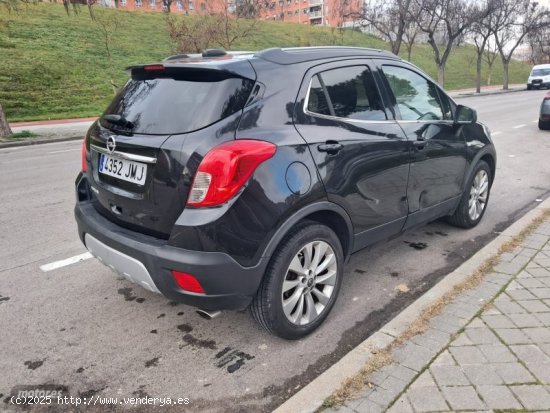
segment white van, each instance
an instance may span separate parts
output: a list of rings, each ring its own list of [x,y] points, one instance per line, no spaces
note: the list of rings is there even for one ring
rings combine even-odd
[[[527,82],[527,89],[530,90],[534,88],[538,89],[542,87],[550,88],[550,64],[540,64],[542,65],[537,65],[533,67],[530,75]]]

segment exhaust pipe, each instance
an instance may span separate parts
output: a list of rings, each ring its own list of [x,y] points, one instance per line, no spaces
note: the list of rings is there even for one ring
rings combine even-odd
[[[198,315],[207,320],[210,320],[216,317],[221,314],[221,311],[208,311],[201,309],[199,309],[195,311]]]

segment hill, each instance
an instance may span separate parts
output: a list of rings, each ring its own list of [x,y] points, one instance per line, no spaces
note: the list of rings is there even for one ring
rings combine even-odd
[[[101,113],[113,95],[111,84],[111,71],[99,25],[91,19],[86,8],[82,7],[79,14],[68,16],[61,5],[41,3],[24,8],[17,14],[0,16],[0,101],[10,122],[16,121],[96,116]],[[119,26],[113,38],[112,62],[115,69],[115,83],[122,85],[126,78],[125,67],[134,64],[155,61],[173,53],[173,46],[165,28],[163,13],[130,12],[106,9],[105,13],[118,13]],[[269,47],[316,45],[347,45],[388,49],[388,44],[379,39],[353,30],[346,30],[342,33],[335,29],[277,22],[262,21],[258,23],[255,34],[236,43],[236,50],[256,50]],[[446,89],[473,87],[475,82],[475,52],[471,46],[463,46],[455,50],[447,66]],[[429,45],[416,45],[413,51],[412,61],[433,76],[437,74]],[[526,81],[530,67],[513,61],[510,70],[510,83],[522,83]],[[492,83],[502,83],[502,68],[498,58],[493,68]],[[488,75],[485,67],[484,76]]]

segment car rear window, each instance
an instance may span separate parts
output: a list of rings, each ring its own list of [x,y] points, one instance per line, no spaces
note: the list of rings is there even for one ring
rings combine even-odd
[[[134,125],[128,132],[159,135],[185,133],[194,131],[208,126],[241,110],[245,105],[254,83],[252,80],[224,75],[197,75],[197,71],[180,71],[178,75],[168,74],[160,74],[135,76],[121,89],[107,109],[104,115],[110,114],[119,115]],[[102,125],[114,130],[120,130],[121,127],[102,120]]]

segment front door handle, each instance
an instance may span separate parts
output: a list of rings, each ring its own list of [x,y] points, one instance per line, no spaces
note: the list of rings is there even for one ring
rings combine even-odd
[[[321,152],[326,152],[329,154],[337,154],[343,147],[344,146],[340,143],[331,141],[328,141],[324,144],[322,144],[318,145],[318,150]]]
[[[413,143],[415,147],[419,150],[423,149],[427,143],[427,141],[422,139],[419,139],[413,142]]]

